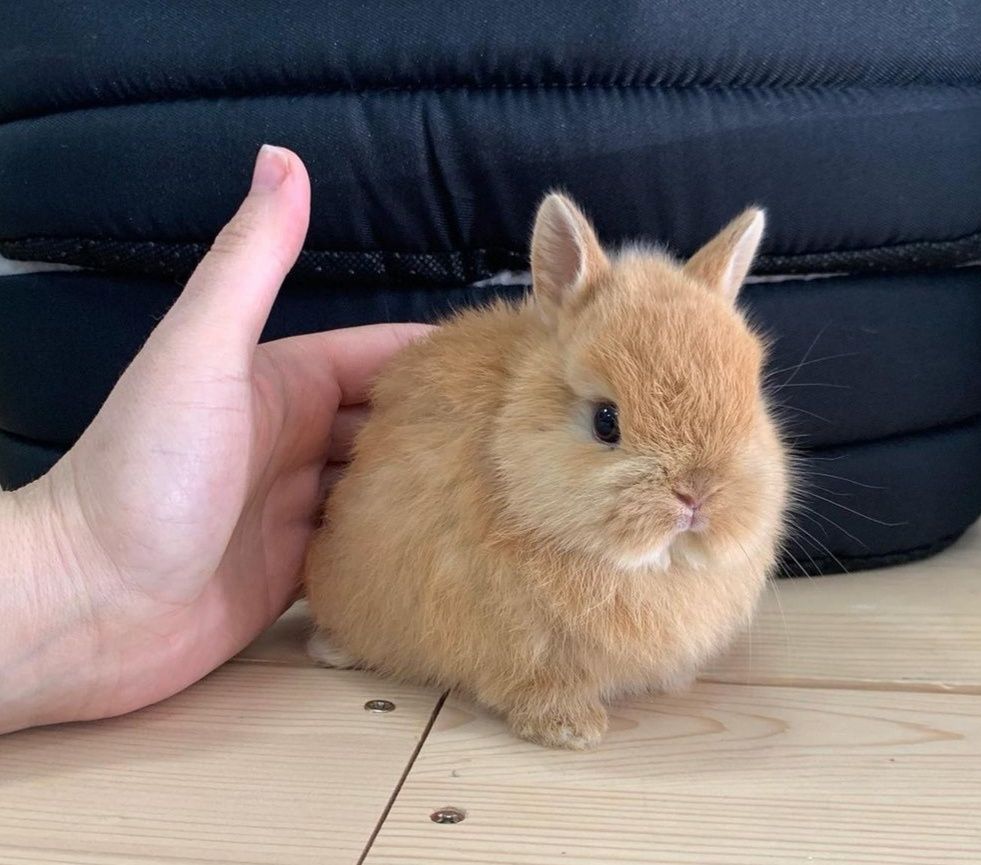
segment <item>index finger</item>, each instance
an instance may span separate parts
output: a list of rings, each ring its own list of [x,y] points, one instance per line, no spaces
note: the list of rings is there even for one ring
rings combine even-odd
[[[424,336],[432,330],[432,326],[412,323],[384,323],[295,336],[277,342],[289,343],[292,350],[306,356],[308,369],[332,377],[339,391],[341,405],[353,405],[367,401],[371,386],[383,365],[397,352],[410,343]],[[271,349],[276,342],[268,344]]]

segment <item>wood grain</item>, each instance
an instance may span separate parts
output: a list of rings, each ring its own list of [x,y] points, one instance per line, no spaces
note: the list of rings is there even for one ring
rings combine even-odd
[[[614,708],[611,734],[598,751],[586,754],[551,752],[515,741],[498,721],[457,700],[443,708],[369,852],[365,865],[679,863],[687,865],[780,865],[799,862],[883,865],[981,863],[981,572],[981,527],[976,526],[952,549],[923,563],[848,576],[781,582],[766,599],[753,630],[686,696],[639,701]],[[395,686],[371,675],[318,669],[304,653],[309,618],[301,603],[232,662],[188,692],[151,709],[112,721],[18,733],[0,741],[0,865],[187,865],[191,863],[354,864],[382,816],[437,705],[437,694]],[[434,825],[428,815],[447,804],[467,809],[460,825]],[[392,714],[369,715],[362,704],[382,696],[398,704]]]
[[[976,524],[952,547],[930,559],[908,565],[850,575],[778,581],[769,588],[753,626],[732,651],[702,675],[705,681],[948,691],[981,694],[981,524]]]
[[[462,704],[450,702],[441,714],[366,860],[366,865],[453,863],[507,865],[642,863],[697,863],[703,865],[807,862],[891,864],[981,862],[981,698],[970,695],[866,692],[701,684],[689,696],[636,702],[615,709],[612,733],[597,751],[585,754],[550,752],[513,740],[500,723]],[[467,820],[457,825],[436,825],[428,818],[432,809],[450,805],[466,810]]]
[[[355,865],[430,720],[437,700],[436,694],[390,685],[366,674],[284,666],[231,663],[183,694],[149,709],[110,721],[33,730],[4,737],[0,754],[0,863],[75,863],[93,865],[169,863],[306,863]],[[364,711],[365,701],[384,697],[396,703],[396,710],[382,715]]]

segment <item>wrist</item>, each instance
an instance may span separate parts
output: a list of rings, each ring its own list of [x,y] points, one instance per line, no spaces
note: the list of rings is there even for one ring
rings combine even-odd
[[[97,633],[92,601],[91,570],[85,566],[82,545],[74,542],[70,507],[49,476],[15,492],[0,492],[0,589],[5,600],[5,626],[0,637],[0,668],[2,679],[0,706],[0,732],[84,718],[99,675],[97,660]]]

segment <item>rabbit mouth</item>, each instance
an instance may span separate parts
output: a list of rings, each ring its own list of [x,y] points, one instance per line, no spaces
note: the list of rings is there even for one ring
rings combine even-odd
[[[664,536],[658,545],[639,550],[619,551],[611,557],[619,569],[631,571],[648,569],[666,571],[671,567],[674,558],[680,556],[683,561],[691,551],[703,549],[710,523],[705,514],[695,513],[685,513],[678,516],[672,529]]]

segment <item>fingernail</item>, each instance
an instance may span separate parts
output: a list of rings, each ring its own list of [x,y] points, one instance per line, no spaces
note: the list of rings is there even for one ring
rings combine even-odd
[[[271,192],[280,187],[289,172],[289,164],[286,153],[282,148],[263,144],[258,153],[253,174],[251,192]]]

